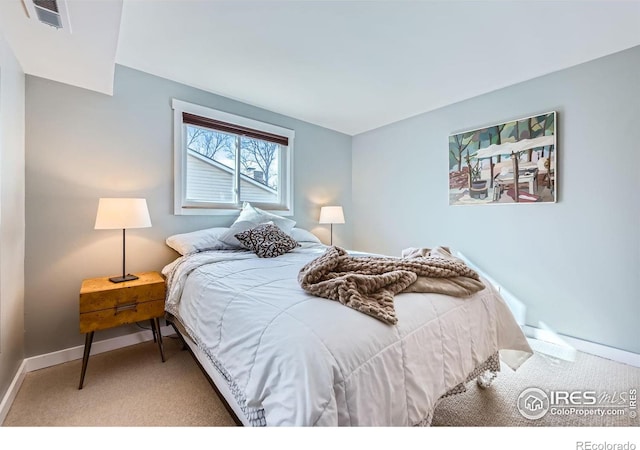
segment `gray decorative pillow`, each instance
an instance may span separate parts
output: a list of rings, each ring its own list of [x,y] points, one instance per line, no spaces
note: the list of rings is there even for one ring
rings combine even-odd
[[[265,223],[237,234],[235,236],[243,247],[254,252],[259,258],[270,258],[279,256],[286,253],[299,246],[299,243],[293,239],[272,223]]]

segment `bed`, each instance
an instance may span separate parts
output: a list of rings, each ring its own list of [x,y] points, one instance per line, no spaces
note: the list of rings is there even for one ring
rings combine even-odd
[[[312,237],[307,240],[300,238],[299,246],[277,257],[263,258],[248,250],[215,247],[202,251],[186,251],[162,270],[167,279],[166,318],[179,334],[238,424],[248,426],[403,426],[430,425],[437,403],[445,397],[465,390],[465,383],[479,376],[487,383],[500,369],[500,361],[515,371],[532,353],[526,339],[506,304],[489,282],[486,288],[465,299],[434,293],[400,293],[393,300],[398,322],[391,326],[333,300],[312,295],[301,288],[297,278],[301,268],[327,251],[327,247]]]

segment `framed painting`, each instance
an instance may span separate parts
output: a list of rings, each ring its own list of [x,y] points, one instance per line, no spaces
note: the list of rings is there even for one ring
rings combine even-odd
[[[555,203],[557,198],[557,122],[556,111],[550,112],[450,135],[449,140],[449,205],[473,205],[527,203]]]

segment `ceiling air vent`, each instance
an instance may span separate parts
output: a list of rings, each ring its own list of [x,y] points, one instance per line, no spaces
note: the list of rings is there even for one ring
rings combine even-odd
[[[63,29],[70,33],[71,31],[65,0],[23,0],[23,2],[31,19],[37,19],[42,23],[58,29]]]
[[[62,28],[62,22],[59,13],[58,6],[56,0],[33,0],[37,16],[40,21],[48,25],[52,26],[56,28]]]

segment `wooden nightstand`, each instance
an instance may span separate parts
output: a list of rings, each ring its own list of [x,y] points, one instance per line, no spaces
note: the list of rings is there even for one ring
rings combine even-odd
[[[160,329],[159,318],[164,316],[165,296],[165,280],[161,274],[157,272],[135,273],[140,279],[118,283],[109,282],[109,277],[87,279],[82,282],[79,299],[80,323],[80,332],[86,334],[81,376],[78,389],[82,389],[92,342],[95,331],[147,320],[150,321],[154,339],[158,344],[163,363],[165,359]]]

